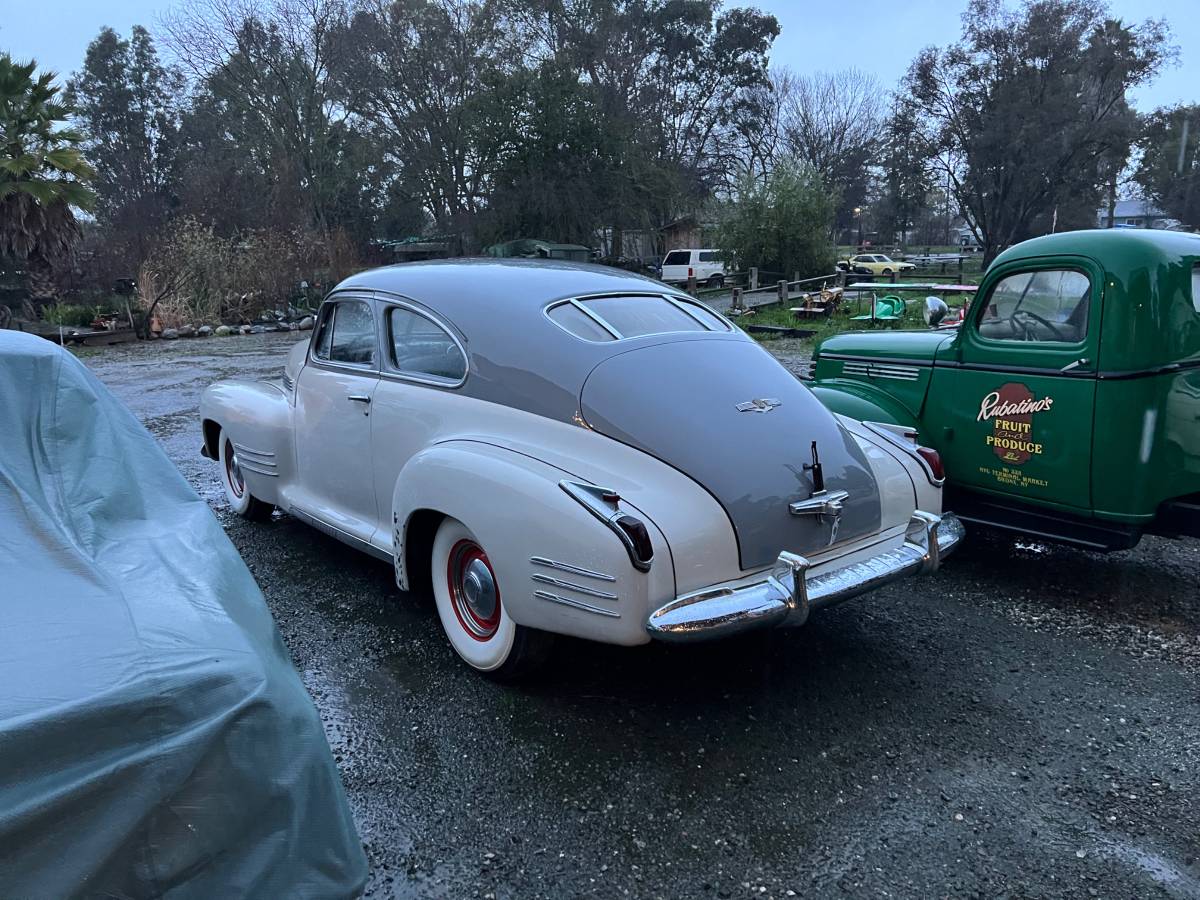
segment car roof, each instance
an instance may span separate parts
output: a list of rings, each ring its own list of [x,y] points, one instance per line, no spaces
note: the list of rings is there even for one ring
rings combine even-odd
[[[458,314],[484,313],[493,314],[502,309],[508,315],[540,315],[542,309],[553,300],[590,294],[631,293],[664,293],[686,296],[660,281],[613,267],[563,260],[497,258],[467,258],[403,263],[360,272],[342,281],[334,291],[353,289],[380,291],[410,298],[453,320]]]
[[[368,291],[411,300],[435,313],[462,335],[469,359],[468,376],[461,389],[466,395],[570,422],[577,409],[582,386],[589,373],[604,360],[638,347],[680,340],[752,340],[736,328],[724,332],[692,331],[653,334],[601,342],[583,340],[553,322],[543,311],[554,302],[578,297],[635,294],[666,295],[694,303],[694,298],[657,280],[607,266],[559,260],[494,258],[472,258],[396,264],[359,273],[342,281],[329,296],[334,299],[341,292]]]

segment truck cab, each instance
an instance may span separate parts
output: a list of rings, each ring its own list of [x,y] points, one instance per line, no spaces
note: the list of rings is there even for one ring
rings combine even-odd
[[[1097,550],[1123,549],[1135,545],[1144,533],[1200,536],[1200,236],[1163,231],[1097,230],[1048,235],[1011,247],[989,266],[961,326],[955,330],[845,333],[824,340],[814,351],[812,390],[832,410],[861,420],[910,429],[941,455],[946,475],[946,506],[965,520]]]

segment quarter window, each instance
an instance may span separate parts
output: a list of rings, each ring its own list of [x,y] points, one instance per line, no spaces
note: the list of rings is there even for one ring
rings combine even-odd
[[[458,383],[466,376],[467,361],[457,342],[439,325],[427,317],[404,307],[392,307],[388,312],[388,325],[391,341],[392,363],[400,372]]]
[[[333,305],[324,321],[314,354],[318,359],[354,365],[373,366],[375,362],[376,333],[370,306],[362,301],[340,301]]]
[[[982,337],[993,340],[1077,343],[1086,338],[1090,303],[1091,285],[1087,276],[1078,270],[1048,269],[1013,274],[1001,279],[991,291],[979,323],[979,332]]]
[[[690,252],[686,250],[678,250],[668,253],[663,262],[663,265],[688,265],[690,261]]]

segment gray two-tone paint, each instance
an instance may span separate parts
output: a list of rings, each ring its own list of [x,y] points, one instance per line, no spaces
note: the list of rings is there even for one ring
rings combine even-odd
[[[563,262],[514,260],[459,260],[405,264],[363,272],[348,279],[333,291],[373,292],[379,300],[402,299],[427,308],[455,329],[468,355],[468,377],[457,390],[468,396],[587,427],[653,455],[695,479],[721,503],[736,530],[742,569],[766,567],[782,549],[808,553],[880,527],[880,498],[871,469],[859,447],[811,393],[741,331],[658,334],[606,342],[589,342],[564,331],[544,314],[556,300],[585,296],[679,293],[654,280],[605,267]],[[810,496],[813,481],[805,469],[814,439],[818,443],[827,488],[850,493],[840,520],[791,516],[787,503]],[[757,398],[778,399],[781,405],[767,414],[739,412],[738,405]]]

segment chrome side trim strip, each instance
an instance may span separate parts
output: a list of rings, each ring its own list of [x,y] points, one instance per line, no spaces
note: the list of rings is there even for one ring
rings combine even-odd
[[[577,575],[594,578],[605,581],[614,582],[618,579],[614,576],[609,574],[591,570],[543,557],[535,556],[530,558],[530,563],[567,572]]]
[[[240,453],[244,453],[263,458],[261,461],[263,465],[275,465],[267,461],[274,458],[277,455],[273,452],[258,450],[233,441],[233,446],[236,451]]]
[[[261,463],[257,460],[242,458],[238,460],[239,468],[266,476],[274,477],[278,477],[279,473],[275,469],[274,464]]]
[[[617,600],[618,596],[610,592],[604,591],[558,579],[539,573],[535,573],[530,577],[536,582],[551,585],[555,587],[575,591],[590,596],[610,600]]]
[[[364,540],[322,520],[310,513],[293,505],[287,509],[290,514],[320,531],[356,549],[388,562],[393,562],[392,554],[375,546],[369,542]]]
[[[908,381],[914,381],[920,379],[920,370],[916,367],[907,366],[884,363],[867,363],[856,361],[843,362],[842,375]]]
[[[585,611],[608,617],[619,618],[621,613],[596,606],[576,600],[541,590],[535,590],[534,595],[535,597]]]

